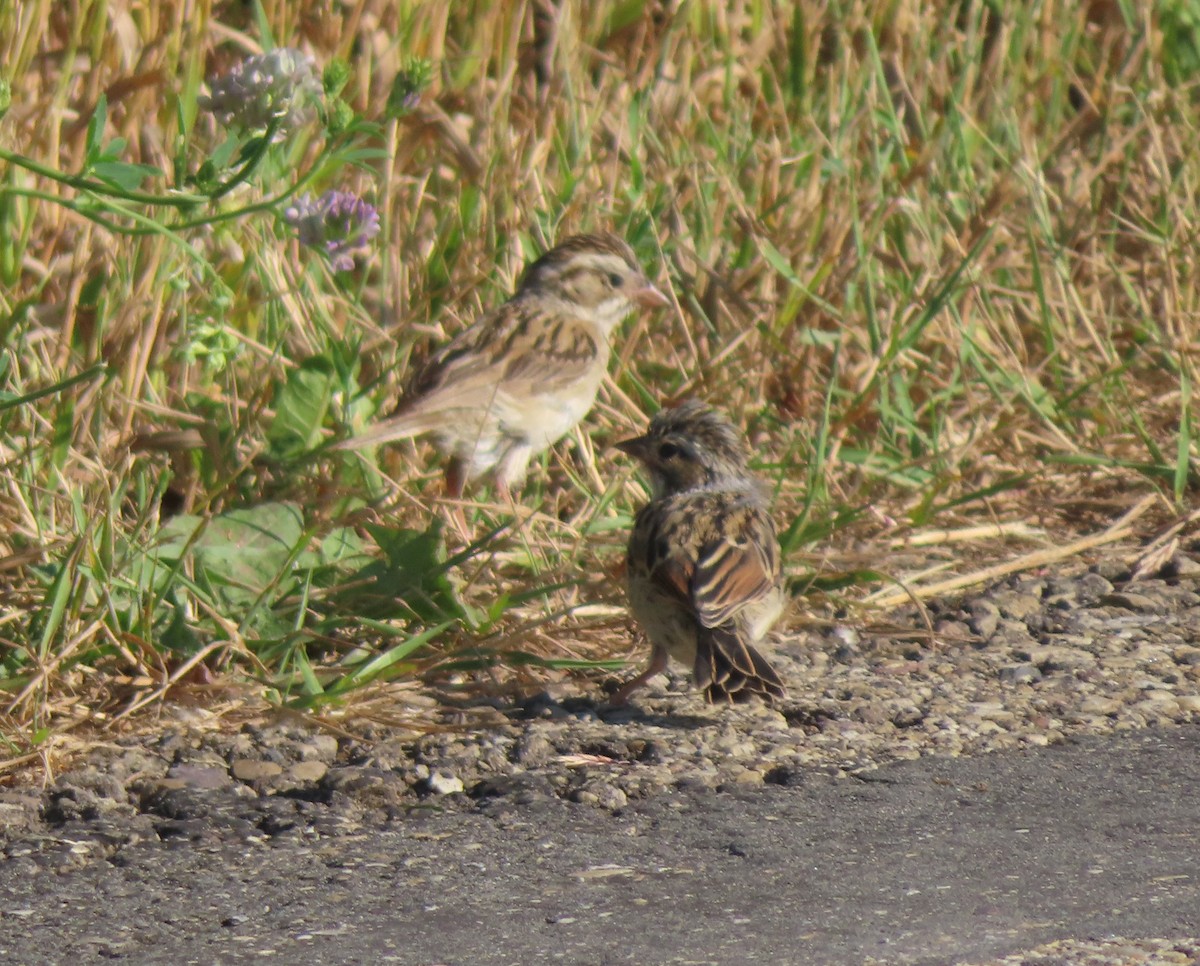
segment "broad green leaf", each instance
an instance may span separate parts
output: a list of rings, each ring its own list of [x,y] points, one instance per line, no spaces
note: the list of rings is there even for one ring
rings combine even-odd
[[[383,559],[373,562],[358,572],[357,579],[370,581],[356,605],[365,616],[415,618],[427,623],[439,623],[449,619],[465,619],[467,613],[449,578],[451,563],[447,561],[440,523],[427,530],[393,529],[377,525],[366,528],[383,553]]]
[[[338,384],[333,364],[325,357],[314,357],[305,360],[299,367],[290,371],[285,383],[277,392],[275,402],[275,417],[267,431],[267,439],[272,455],[279,459],[289,459],[309,450],[320,442],[322,427]]]
[[[161,177],[161,170],[150,166],[126,162],[108,160],[95,163],[90,172],[99,180],[125,191],[137,191],[147,179]]]

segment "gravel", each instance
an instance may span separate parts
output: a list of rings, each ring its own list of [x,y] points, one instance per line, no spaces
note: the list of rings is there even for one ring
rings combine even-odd
[[[171,725],[155,736],[123,738],[102,746],[44,790],[0,788],[0,853],[32,874],[66,872],[99,860],[120,861],[122,850],[142,842],[183,849],[219,842],[308,841],[360,833],[433,810],[476,810],[503,815],[534,803],[569,802],[618,815],[632,803],[679,790],[732,790],[764,785],[802,785],[816,774],[863,777],[888,762],[930,755],[950,758],[1061,743],[1071,737],[1200,722],[1200,577],[1192,571],[1122,585],[1120,568],[1099,566],[1090,569],[1018,575],[977,593],[891,614],[886,630],[838,623],[778,638],[773,655],[791,696],[777,706],[708,707],[680,674],[659,678],[622,709],[607,708],[601,689],[580,679],[508,706],[493,700],[443,714],[442,729],[422,736],[377,727],[355,738],[338,737],[295,723],[245,727],[235,735]],[[1195,949],[1158,940],[1110,938],[1076,947],[1065,941],[999,963],[1187,962]]]
[[[1192,966],[1200,960],[1200,942],[1188,940],[1134,939],[1123,937],[1112,937],[1100,940],[1067,940],[1049,943],[1028,951],[994,960],[987,966],[1114,966]]]
[[[378,729],[349,740],[292,723],[244,729],[234,734],[169,729],[152,738],[128,738],[102,747],[40,794],[24,789],[0,790],[0,846],[6,855],[56,869],[114,856],[125,845],[152,838],[182,843],[229,837],[338,835],[388,823],[418,808],[492,808],[554,798],[617,812],[632,801],[681,789],[802,784],[813,771],[837,775],[861,774],[891,761],[929,755],[953,757],[1057,743],[1076,736],[1200,721],[1200,579],[1194,575],[1119,585],[1112,570],[1097,569],[1016,576],[970,597],[933,601],[924,613],[897,611],[885,632],[839,624],[778,639],[774,659],[790,687],[790,698],[777,706],[708,707],[680,675],[659,679],[623,709],[608,709],[602,691],[583,682],[533,695],[517,706],[479,705],[464,712],[475,725],[423,735]]]

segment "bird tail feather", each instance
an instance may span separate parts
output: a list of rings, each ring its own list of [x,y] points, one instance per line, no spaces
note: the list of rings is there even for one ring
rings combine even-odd
[[[698,634],[697,650],[693,675],[696,686],[704,691],[711,704],[720,701],[734,703],[745,701],[755,694],[768,702],[786,697],[785,686],[771,664],[751,645],[746,642],[736,626],[731,622],[711,628],[700,627]]]
[[[331,449],[338,450],[358,449],[413,437],[436,430],[444,420],[444,414],[415,411],[394,416],[367,428],[361,433],[333,444]]]

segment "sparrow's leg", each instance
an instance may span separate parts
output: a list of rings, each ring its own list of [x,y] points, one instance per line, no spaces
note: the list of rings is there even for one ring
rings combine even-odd
[[[624,705],[632,692],[641,687],[654,676],[666,670],[668,663],[668,655],[667,650],[656,647],[653,648],[650,664],[644,671],[621,686],[612,696],[609,700],[609,705],[614,707]]]
[[[452,522],[464,540],[471,541],[471,532],[466,517],[462,500],[467,474],[465,464],[456,457],[452,457],[445,466],[444,477],[447,496],[451,502],[449,513]]]
[[[516,506],[512,491],[514,486],[519,486],[525,480],[532,453],[531,447],[525,442],[514,439],[509,441],[502,457],[496,465],[493,475],[496,493],[499,499],[511,507]]]
[[[526,477],[531,451],[528,447],[513,445],[497,465],[493,475],[493,482],[497,506],[509,510],[519,530],[536,511],[527,509],[519,502],[514,494],[514,488],[520,488]]]

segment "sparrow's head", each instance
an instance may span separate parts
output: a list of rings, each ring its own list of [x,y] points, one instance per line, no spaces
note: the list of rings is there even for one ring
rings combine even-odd
[[[616,444],[617,448],[639,460],[646,467],[656,497],[713,485],[744,482],[752,478],[747,468],[749,452],[743,437],[728,419],[699,400],[688,400],[673,408],[662,410],[654,416],[645,434]]]
[[[563,302],[572,310],[594,321],[607,334],[636,307],[653,308],[669,305],[668,300],[647,278],[629,245],[622,239],[608,233],[574,235],[548,251],[526,268],[517,294],[535,294]]]

